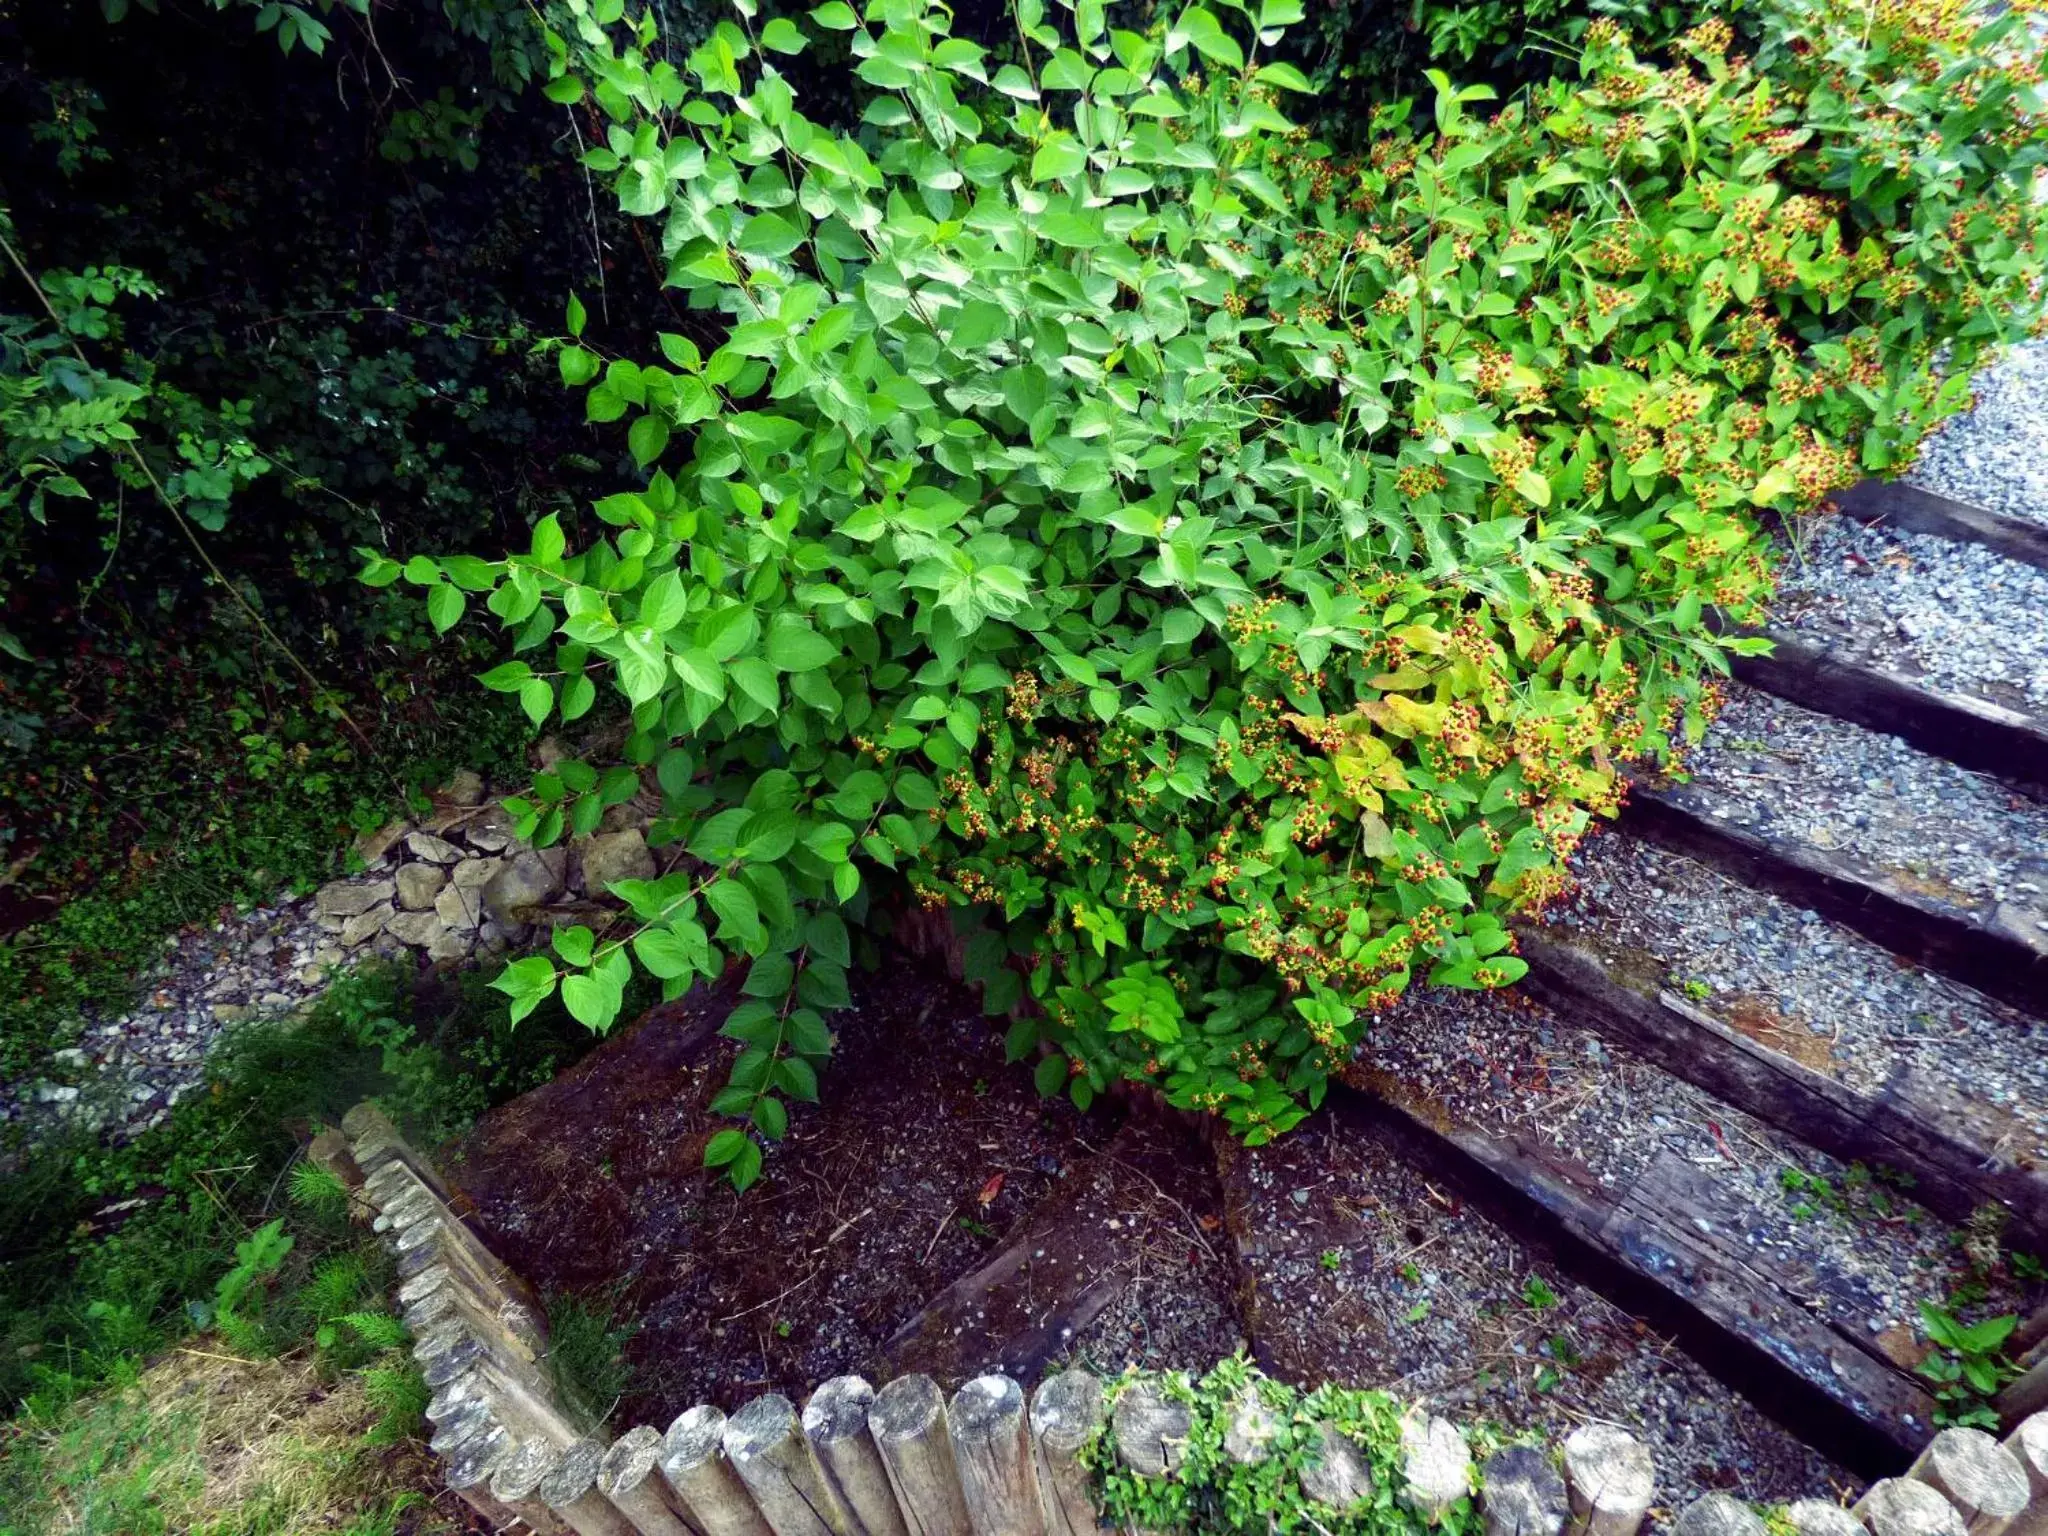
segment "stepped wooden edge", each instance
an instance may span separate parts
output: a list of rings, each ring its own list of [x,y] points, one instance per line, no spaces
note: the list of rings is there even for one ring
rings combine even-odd
[[[1403,1159],[1459,1189],[1503,1226],[1551,1247],[1565,1267],[1658,1330],[1676,1337],[1693,1359],[1803,1438],[1861,1475],[1875,1476],[1919,1452],[1934,1428],[1934,1402],[1921,1383],[1881,1352],[1860,1327],[1832,1322],[1814,1310],[1821,1277],[1773,1262],[1747,1244],[1742,1211],[1728,1209],[1704,1175],[1675,1153],[1662,1153],[1624,1190],[1607,1189],[1588,1169],[1535,1142],[1457,1124],[1398,1080],[1368,1067],[1353,1066],[1329,1095],[1328,1108],[1359,1134],[1378,1138]]]
[[[2005,557],[2048,570],[2048,525],[1972,506],[1899,482],[1865,480],[1831,498],[1839,512],[1863,522],[1882,523],[1910,531],[1983,546]]]
[[[1808,709],[1902,738],[1921,750],[1971,769],[2011,781],[2037,796],[2048,796],[2048,725],[2024,713],[1969,695],[1938,689],[1913,679],[1868,667],[1780,631],[1753,631],[1774,643],[1771,655],[1731,658],[1737,679]]]
[[[364,1191],[408,1274],[399,1291],[433,1398],[427,1410],[446,1482],[503,1533],[591,1536],[1085,1536],[1103,1523],[1087,1453],[1102,1441],[1132,1476],[1165,1481],[1181,1477],[1193,1426],[1190,1408],[1164,1379],[1147,1375],[1109,1387],[1083,1369],[1053,1375],[1031,1392],[1005,1374],[982,1374],[948,1397],[928,1376],[901,1376],[877,1392],[858,1376],[823,1382],[802,1410],[775,1393],[753,1399],[730,1417],[711,1404],[686,1408],[665,1431],[637,1425],[611,1440],[582,1433],[558,1406],[544,1364],[545,1338],[520,1286],[454,1215],[455,1196],[377,1112],[350,1115],[345,1150],[364,1172]],[[1397,1501],[1423,1526],[1436,1527],[1469,1498],[1488,1536],[1636,1536],[1657,1499],[1650,1449],[1623,1427],[1595,1421],[1575,1428],[1558,1447],[1509,1446],[1476,1466],[1462,1431],[1414,1406],[1404,1412],[1392,1470]],[[2048,1536],[2048,1412],[2018,1422],[2003,1444],[1977,1430],[1947,1429],[1926,1445],[1905,1476],[1877,1483],[1852,1512],[1825,1500],[1802,1500],[1783,1512],[1800,1536]],[[1326,1422],[1295,1490],[1309,1514],[1337,1512],[1377,1495],[1369,1454]],[[1279,1427],[1270,1410],[1250,1396],[1231,1413],[1222,1454],[1243,1466],[1265,1460]],[[1713,1493],[1678,1515],[1680,1536],[1762,1536],[1750,1507]],[[1584,1196],[1560,1189],[1553,1197],[1560,1214],[1584,1221]]]
[[[1525,925],[1517,929],[1518,952],[1531,967],[1522,987],[1556,1011],[1726,1102],[1845,1162],[1862,1162],[1912,1175],[1914,1198],[1950,1222],[1965,1223],[1987,1205],[2006,1211],[2015,1240],[2034,1246],[2048,1245],[2048,1178],[2040,1170],[2014,1166],[1993,1147],[1972,1138],[1903,1072],[1876,1093],[1859,1091],[1741,1032],[1683,997],[1631,976],[1648,974],[1643,966],[1611,965],[1600,953],[1555,933]]]
[[[1949,899],[1849,854],[1774,837],[1711,815],[1690,785],[1645,785],[1635,786],[1623,818],[1627,828],[1670,850],[1710,863],[1744,882],[1771,891],[1853,929],[1905,959],[1940,972],[2022,1010],[2048,1015],[2048,939],[2028,910],[2004,905],[1973,906]]]

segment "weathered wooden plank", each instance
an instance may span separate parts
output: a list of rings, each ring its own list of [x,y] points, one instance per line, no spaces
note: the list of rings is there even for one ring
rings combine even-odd
[[[1970,505],[1897,481],[1864,480],[1831,498],[1843,514],[1864,522],[1881,522],[1906,530],[1984,546],[2006,557],[2048,570],[2048,526]]]
[[[2013,1231],[2032,1243],[2048,1243],[2048,1177],[2038,1170],[2011,1166],[1995,1150],[1968,1137],[1968,1120],[1927,1102],[1925,1089],[1909,1074],[1901,1074],[1879,1095],[1864,1094],[1773,1049],[1680,997],[1630,984],[1597,953],[1549,933],[1523,929],[1518,951],[1531,967],[1523,985],[1538,999],[1720,1099],[1844,1161],[1890,1167],[1913,1176],[1915,1199],[1949,1220],[1963,1222],[1987,1204],[2009,1211]]]
[[[1736,678],[1809,709],[1900,737],[1922,750],[1964,766],[2018,783],[2037,794],[2048,794],[2048,724],[2015,710],[1966,694],[1937,688],[1898,674],[1879,671],[1782,632],[1763,631],[1774,644],[1774,654],[1733,658]]]
[[[1422,1106],[1403,1103],[1401,1085],[1372,1079],[1368,1098],[1355,1071],[1346,1090],[1331,1095],[1332,1107],[1370,1133],[1388,1135],[1400,1155],[1461,1185],[1503,1223],[1549,1241],[1562,1262],[1617,1301],[1684,1339],[1695,1359],[1845,1464],[1873,1474],[1916,1452],[1932,1433],[1933,1401],[1914,1380],[1864,1342],[1868,1330],[1837,1323],[1808,1305],[1817,1291],[1843,1315],[1854,1313],[1854,1298],[1840,1278],[1756,1263],[1712,1190],[1696,1187],[1682,1158],[1655,1161],[1633,1188],[1616,1195],[1576,1164],[1536,1141],[1448,1124]]]
[[[1626,814],[1628,828],[1670,849],[1712,863],[1740,880],[1775,892],[1846,925],[1905,958],[1944,973],[2012,1005],[2036,1013],[2048,1013],[2048,937],[2028,910],[1989,903],[1969,904],[1943,898],[1848,853],[1780,839],[1715,818],[1691,785],[1637,786]]]

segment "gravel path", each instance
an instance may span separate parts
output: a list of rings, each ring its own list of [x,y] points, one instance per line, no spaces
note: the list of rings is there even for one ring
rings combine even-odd
[[[1999,363],[1979,373],[1975,381],[1976,407],[1967,414],[1951,419],[1924,447],[1919,461],[1904,478],[1929,490],[1976,506],[2048,524],[2048,339],[2019,341]]]
[[[1574,902],[1552,914],[1564,937],[1588,939],[1602,952],[1632,951],[1661,968],[1663,984],[1752,1037],[1861,1091],[1875,1094],[1909,1075],[1918,1094],[1931,1090],[1990,1132],[1982,1140],[2015,1157],[2048,1158],[2048,1026],[1943,977],[1901,963],[1887,950],[1805,908],[1729,879],[1706,865],[1618,833],[1594,837],[1574,864],[1580,887]]]
[[[1681,794],[1717,819],[1820,848],[1854,854],[1965,906],[2004,901],[2048,915],[2048,808],[1990,779],[1918,751],[1899,739],[1818,714],[1756,690],[1730,685],[1725,709],[1687,765],[1693,777]]]
[[[62,1125],[132,1136],[163,1122],[179,1099],[203,1083],[206,1055],[225,1031],[255,1018],[283,1016],[311,1003],[325,988],[332,972],[344,962],[345,951],[321,925],[311,896],[266,904],[217,923],[211,929],[174,936],[138,979],[134,1004],[127,1011],[90,1014],[75,1044],[52,1053],[46,1075],[0,1086],[0,1124]]]
[[[1831,516],[1812,525],[1804,547],[1785,560],[1772,623],[1865,665],[2037,714],[2048,713],[2048,571],[2004,558],[1983,547]]]
[[[1521,996],[1422,987],[1373,1025],[1364,1058],[1463,1126],[1541,1146],[1590,1170],[1614,1198],[1623,1195],[1661,1158],[1671,1154],[1710,1179],[1741,1220],[1741,1236],[1751,1254],[1813,1273],[1819,1282],[1805,1304],[1866,1339],[1917,1325],[1919,1301],[1941,1302],[1953,1280],[1954,1248],[1947,1225],[1894,1192],[1875,1190],[1866,1178]]]

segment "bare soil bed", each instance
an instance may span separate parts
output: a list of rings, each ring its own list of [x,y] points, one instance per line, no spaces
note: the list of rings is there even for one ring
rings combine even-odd
[[[486,1117],[451,1163],[499,1254],[543,1291],[618,1292],[640,1325],[627,1347],[635,1384],[624,1410],[660,1424],[699,1400],[730,1405],[770,1389],[797,1396],[837,1372],[919,1368],[950,1378],[977,1372],[1019,1333],[1051,1328],[1029,1353],[1080,1346],[1104,1362],[1208,1362],[1238,1345],[1219,1205],[1205,1162],[1177,1124],[1085,1120],[1062,1100],[1041,1101],[968,997],[948,984],[900,967],[860,979],[816,1108],[799,1107],[757,1186],[741,1197],[701,1167],[703,1142],[723,1123],[707,1107],[725,1080],[728,1048],[709,1037],[731,1000],[702,993],[661,1009],[595,1052],[568,1075]],[[1019,1267],[908,1338],[891,1343],[930,1300],[1008,1249],[1003,1238],[1028,1221],[1036,1239]]]
[[[737,1197],[699,1161],[730,1048],[713,1035],[731,999],[711,992],[656,1010],[557,1081],[491,1114],[448,1160],[493,1248],[542,1291],[615,1294],[639,1324],[626,1349],[635,1378],[617,1421],[663,1424],[696,1401],[728,1408],[771,1389],[798,1398],[833,1373],[927,1370],[948,1386],[997,1366],[1029,1382],[1070,1359],[1110,1373],[1128,1364],[1199,1371],[1241,1347],[1284,1379],[1391,1388],[1466,1420],[1561,1431],[1593,1417],[1628,1423],[1651,1440],[1669,1508],[1713,1487],[1786,1498],[1852,1486],[1849,1476],[1780,1428],[1651,1329],[1566,1273],[1540,1244],[1509,1232],[1350,1118],[1324,1114],[1275,1146],[1250,1152],[1155,1114],[1114,1105],[1083,1118],[1062,1100],[1041,1101],[966,994],[909,961],[859,979],[817,1107],[799,1107],[755,1190]]]

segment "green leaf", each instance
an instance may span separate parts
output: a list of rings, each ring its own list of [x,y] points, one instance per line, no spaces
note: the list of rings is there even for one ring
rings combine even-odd
[[[1041,1058],[1034,1070],[1034,1083],[1040,1097],[1051,1097],[1060,1092],[1069,1079],[1068,1059],[1060,1053],[1052,1052]]]
[[[748,943],[758,940],[761,935],[758,905],[753,894],[746,886],[735,880],[721,878],[704,891],[705,904],[720,918],[719,935]]]
[[[444,633],[460,620],[466,608],[466,598],[460,589],[449,583],[443,583],[433,587],[428,593],[427,602],[428,615],[436,631]]]
[[[736,245],[743,254],[758,258],[779,258],[787,255],[803,243],[807,235],[790,221],[773,212],[763,212],[750,217],[740,232]]]
[[[495,692],[505,693],[516,692],[532,675],[532,668],[525,661],[511,660],[489,670],[479,676],[478,680],[485,688]]]
[[[579,297],[572,292],[568,298],[566,308],[566,321],[569,332],[572,336],[581,337],[585,328],[587,317],[585,308]],[[575,94],[567,98],[572,101],[581,99],[581,82],[575,82]],[[562,99],[551,95],[550,99],[557,100]]]
[[[657,460],[666,448],[670,437],[670,424],[661,416],[651,412],[637,417],[628,430],[628,447],[639,467],[643,469]]]
[[[1030,174],[1032,181],[1041,181],[1074,175],[1085,169],[1087,158],[1083,147],[1072,135],[1061,132],[1053,135],[1040,145],[1032,159]]]
[[[810,12],[810,19],[820,27],[837,31],[850,31],[857,27],[858,19],[852,7],[841,0],[828,0],[825,4],[818,6]]]
[[[561,981],[561,993],[563,1002],[571,1016],[594,1031],[601,1032],[607,1029],[615,1019],[621,1003],[619,995],[602,981],[589,974],[574,974]]]
[[[748,1139],[730,1165],[728,1175],[731,1183],[736,1190],[743,1193],[756,1182],[761,1171],[763,1155],[759,1145]]]
[[[748,1143],[745,1133],[737,1129],[729,1128],[719,1131],[710,1138],[705,1147],[704,1162],[707,1167],[718,1168],[733,1163]]]
[[[715,701],[724,699],[726,691],[724,673],[710,653],[699,648],[691,647],[677,653],[672,657],[672,665],[687,686]]]
[[[785,1106],[777,1099],[771,1096],[764,1096],[755,1103],[752,1119],[758,1130],[770,1140],[781,1140],[787,1132],[787,1112]]]
[[[818,634],[804,621],[792,614],[781,613],[772,620],[765,648],[766,660],[778,671],[789,672],[811,671],[825,666],[840,657],[839,647],[830,640]]]
[[[546,679],[535,678],[527,681],[518,690],[521,710],[536,727],[544,722],[555,703],[555,692]]]
[[[808,40],[797,26],[786,17],[778,16],[770,19],[764,26],[760,36],[761,47],[784,54],[793,55],[801,53],[808,44]]]
[[[1525,468],[1516,476],[1514,489],[1526,500],[1539,507],[1548,507],[1551,499],[1551,487],[1548,479],[1534,468]]]

